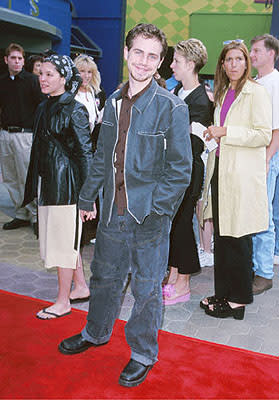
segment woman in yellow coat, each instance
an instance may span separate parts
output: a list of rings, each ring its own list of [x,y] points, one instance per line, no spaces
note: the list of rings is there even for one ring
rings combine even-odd
[[[267,229],[268,223],[268,214],[266,180],[266,149],[271,139],[271,106],[268,94],[263,87],[251,80],[251,67],[248,49],[242,41],[231,41],[225,45],[219,57],[216,69],[214,95],[215,103],[214,126],[210,126],[204,133],[207,140],[214,138],[218,144],[217,150],[210,153],[208,161],[205,191],[211,186],[212,194],[212,206],[214,230],[215,295],[202,300],[200,304],[207,314],[214,317],[223,318],[232,316],[236,319],[244,319],[245,305],[253,302],[252,287],[252,234]],[[205,202],[203,210],[205,216],[210,204]]]

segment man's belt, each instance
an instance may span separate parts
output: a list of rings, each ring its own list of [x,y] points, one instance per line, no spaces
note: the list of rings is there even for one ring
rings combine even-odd
[[[32,133],[33,131],[32,129],[28,128],[24,128],[16,126],[7,126],[2,128],[10,133]]]

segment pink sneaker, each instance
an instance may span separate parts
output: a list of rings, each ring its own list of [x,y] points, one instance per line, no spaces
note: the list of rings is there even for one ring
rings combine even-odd
[[[190,300],[190,291],[187,293],[183,295],[173,298],[171,297],[174,297],[176,293],[176,289],[175,289],[174,285],[166,285],[165,288],[163,302],[164,305],[173,305],[182,302],[186,302]]]

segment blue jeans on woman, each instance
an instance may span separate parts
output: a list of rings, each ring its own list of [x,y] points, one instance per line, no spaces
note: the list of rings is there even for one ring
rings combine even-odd
[[[157,361],[158,347],[157,337],[162,318],[162,283],[167,269],[169,248],[170,218],[165,215],[160,216],[154,213],[146,217],[143,223],[139,225],[126,209],[123,216],[117,215],[117,209],[114,205],[111,221],[107,227],[101,220],[98,226],[93,260],[91,265],[90,296],[89,310],[87,318],[87,324],[82,332],[83,338],[95,344],[106,343],[110,338],[115,320],[118,315],[123,295],[123,291],[127,278],[128,273],[131,267],[131,290],[135,300],[131,315],[125,327],[126,339],[131,349],[131,358],[145,365],[151,365]]]
[[[275,247],[275,229],[273,217],[274,215],[276,218],[276,208],[274,213],[273,205],[275,196],[276,182],[278,182],[279,172],[279,151],[270,159],[269,170],[267,177],[268,204],[269,210],[269,226],[267,230],[259,233],[253,236],[253,268],[256,275],[263,277],[267,279],[272,279],[274,274],[273,268],[273,264]],[[277,218],[278,216],[278,207],[277,209]]]

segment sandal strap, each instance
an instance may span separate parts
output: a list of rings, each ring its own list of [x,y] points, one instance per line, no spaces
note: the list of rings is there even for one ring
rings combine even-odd
[[[208,305],[213,305],[217,303],[220,303],[226,301],[226,299],[224,298],[219,298],[214,295],[212,296],[210,296],[203,299],[202,302],[205,306]],[[207,303],[204,303],[204,300],[207,300]]]
[[[219,301],[213,304],[213,310],[211,311],[218,312],[224,312],[231,309],[231,308],[228,302],[226,301],[228,300],[223,299],[223,301]]]

